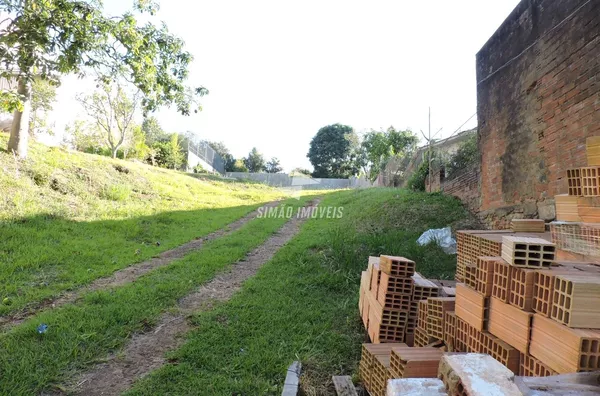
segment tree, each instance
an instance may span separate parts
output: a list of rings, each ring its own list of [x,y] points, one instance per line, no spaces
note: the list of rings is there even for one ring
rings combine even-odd
[[[124,75],[143,95],[142,105],[145,112],[151,112],[164,105],[175,104],[179,112],[185,115],[201,109],[196,99],[209,92],[203,87],[191,89],[184,85],[192,58],[191,54],[185,51],[183,41],[169,33],[165,25],[158,27],[149,22],[142,25],[131,11],[117,17],[103,16],[101,1],[67,0],[1,0],[0,5],[0,14],[9,16],[0,22],[0,77],[18,82],[16,92],[0,91],[0,104],[3,108],[14,112],[14,120],[7,149],[24,158],[27,154],[28,121],[31,104],[30,97],[31,83],[35,77],[57,83],[61,74],[75,73],[83,77],[92,70],[99,74],[101,82],[113,81],[116,75]],[[154,0],[135,0],[134,7],[136,12],[155,14],[158,6]]]
[[[235,159],[223,142],[218,142],[214,141],[212,142],[208,142],[209,146],[213,148],[219,155],[223,159],[224,163],[224,167],[226,172],[233,172],[235,167]]]
[[[404,157],[414,151],[418,142],[417,136],[411,130],[398,131],[392,125],[385,131],[376,131],[372,130],[365,135],[361,144],[360,164],[368,175],[371,180],[375,180],[380,172],[385,166],[391,157]]]
[[[321,128],[311,141],[309,151],[307,155],[314,169],[312,176],[318,178],[346,178],[357,173],[355,166],[356,146],[358,141],[356,135],[350,126],[338,124],[334,124]]]
[[[101,149],[103,145],[102,134],[100,133],[95,125],[90,125],[86,120],[76,120],[72,123],[67,125],[65,129],[65,133],[63,137],[63,144],[69,146],[78,151],[93,153],[100,153]]]
[[[282,171],[284,169],[280,166],[280,162],[278,158],[274,157],[272,157],[270,161],[266,163],[266,172],[269,173],[278,173]]]
[[[153,147],[156,151],[155,157],[154,159],[159,166],[172,169],[179,169],[184,165],[185,156],[181,148],[179,140],[179,135],[173,132],[170,136],[168,141],[160,141],[154,143]]]
[[[251,172],[256,173],[261,172],[265,170],[265,161],[263,157],[256,148],[253,148],[247,157],[243,159],[244,164],[250,173]]]
[[[47,113],[53,110],[53,106],[52,105],[56,98],[56,86],[47,80],[39,79],[34,79],[32,84],[31,97],[31,116],[29,122],[29,133],[33,136],[36,131],[47,127]]]
[[[133,133],[134,117],[139,104],[140,95],[137,93],[130,98],[119,83],[111,84],[105,83],[100,85],[100,88],[90,95],[79,95],[77,98],[103,135],[106,146],[111,152],[113,158],[117,158],[117,153],[126,140],[131,138]]]
[[[296,175],[304,175],[309,176],[311,175],[311,171],[310,170],[298,167],[292,170],[290,174],[291,176]]]
[[[142,130],[145,135],[145,141],[146,145],[150,146],[154,143],[158,141],[165,140],[169,138],[168,134],[162,129],[162,127],[156,117],[152,116],[143,117],[144,119],[141,126]]]
[[[232,172],[249,172],[248,168],[247,168],[242,159],[237,159],[239,160],[235,160],[232,170]]]

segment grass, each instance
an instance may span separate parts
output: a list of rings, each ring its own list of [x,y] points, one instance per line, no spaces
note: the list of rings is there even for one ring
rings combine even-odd
[[[193,320],[197,328],[189,334],[187,343],[169,355],[169,363],[136,384],[128,395],[194,394],[200,389],[210,395],[276,395],[281,393],[287,368],[295,359],[303,363],[302,390],[307,395],[333,394],[330,379],[332,375],[353,374],[356,370],[364,335],[357,308],[360,272],[365,269],[368,255],[401,254],[417,260],[417,270],[430,277],[447,278],[452,277],[455,266],[455,256],[444,254],[438,246],[417,246],[416,239],[425,229],[456,225],[463,226],[469,215],[459,202],[453,198],[437,194],[415,193],[391,189],[369,189],[331,193],[321,203],[321,207],[334,206],[344,208],[342,219],[313,219],[305,223],[300,233],[277,253],[229,302],[217,306],[214,310],[196,315]]]
[[[175,305],[178,299],[188,294],[200,285],[209,280],[218,272],[244,257],[250,251],[261,244],[287,221],[282,218],[264,218],[253,220],[230,235],[208,242],[202,250],[191,253],[167,266],[155,270],[139,278],[136,282],[112,289],[87,293],[80,302],[42,313],[6,333],[0,335],[0,372],[2,376],[0,383],[0,394],[36,394],[49,390],[66,379],[66,375],[104,358],[109,353],[123,346],[132,333],[147,330],[154,326],[161,313]],[[304,197],[300,200],[290,199],[285,205],[296,207],[303,205],[308,198]],[[41,324],[49,325],[47,333],[39,335],[36,329]]]
[[[73,289],[118,270],[221,228],[252,211],[264,202],[282,198],[284,194],[280,191],[263,185],[237,182],[206,175],[201,176],[157,168],[138,163],[111,159],[107,157],[70,152],[37,144],[31,144],[29,159],[17,162],[13,156],[0,151],[0,295],[0,316],[43,302],[67,290]],[[0,147],[6,145],[7,136],[0,133]]]

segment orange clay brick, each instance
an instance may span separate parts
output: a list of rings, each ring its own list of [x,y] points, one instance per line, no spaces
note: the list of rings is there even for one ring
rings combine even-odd
[[[554,284],[551,317],[557,321],[573,328],[581,328],[600,329],[600,274],[592,273],[582,273],[580,274],[560,274],[555,277]]]
[[[414,346],[417,347],[424,347],[436,340],[428,336],[427,329],[423,329],[419,327],[418,326],[415,330],[414,337]]]
[[[581,177],[581,172],[579,168],[572,169],[567,169],[568,194],[572,196],[583,196],[582,188]]]
[[[504,365],[514,373],[517,373],[519,369],[519,351],[514,348],[502,340],[485,331],[479,331],[471,326],[468,326],[468,351],[474,353],[484,353],[489,355]]]
[[[372,390],[369,392],[373,396],[385,396],[386,392],[387,385],[387,381],[392,378],[390,370],[389,371],[391,354],[389,355],[376,355],[374,359],[374,363],[372,367],[371,382],[371,386]]]
[[[555,196],[556,216],[556,221],[581,222],[582,220],[579,213],[578,201],[579,197],[565,194]]]
[[[497,298],[504,302],[508,303],[510,300],[510,278],[511,274],[510,267],[504,260],[494,262],[494,269],[492,291],[492,296]]]
[[[511,266],[509,303],[525,311],[529,312],[533,312],[533,295],[535,271]]]
[[[453,311],[446,311],[444,314],[444,329],[443,340],[447,347],[448,347],[449,351],[453,351],[456,347],[456,339],[455,341],[456,335],[457,317]]]
[[[504,303],[497,299],[492,297],[490,301],[490,305],[488,325],[489,332],[515,348],[522,353],[528,353],[528,349],[531,329],[531,319],[533,314],[523,311],[511,305]]]
[[[595,166],[593,167],[586,167],[580,168],[581,182],[581,195],[588,197],[600,196],[600,167]]]
[[[512,266],[537,269],[543,268],[551,266],[552,262],[555,258],[555,252],[556,248],[554,244],[542,238],[537,238],[521,236],[503,236],[502,241],[502,258]]]
[[[492,295],[494,268],[494,263],[502,260],[501,257],[484,256],[480,256],[477,258],[476,273],[476,281],[475,290],[487,297],[489,297]]]
[[[412,278],[414,282],[412,296],[413,294],[413,300],[420,300],[425,299],[431,297],[435,297],[439,296],[440,291],[438,285],[427,279],[423,278],[420,275],[416,274]]]
[[[474,290],[476,290],[476,273],[477,267],[475,263],[470,263],[466,265],[465,270],[464,284]]]
[[[389,275],[401,277],[409,278],[413,276],[415,272],[415,262],[406,258],[393,256],[381,255],[380,258],[380,269]]]
[[[556,276],[562,274],[577,273],[578,271],[564,267],[558,267],[546,270],[536,270],[534,275],[533,298],[533,305],[532,307],[535,312],[549,318],[551,312],[554,284],[554,280]]]
[[[377,297],[378,296],[378,292],[379,284],[381,276],[381,271],[379,265],[380,264],[373,264],[371,274],[370,288],[370,292],[373,296]]]
[[[417,325],[423,329],[427,330],[427,321],[428,323],[427,316],[427,312],[428,304],[426,299],[418,301],[419,306],[418,311],[418,320]]]
[[[456,284],[456,298],[455,311],[456,315],[478,330],[480,331],[484,330],[487,317],[487,298],[462,284]]]
[[[442,340],[444,335],[444,313],[447,311],[453,311],[455,304],[455,297],[432,297],[427,300],[427,328],[429,336],[437,339]]]
[[[511,228],[513,232],[522,232],[541,233],[545,233],[545,224],[544,220],[540,219],[512,219],[511,222]]]
[[[361,359],[359,365],[359,374],[363,384],[370,392],[371,384],[371,374],[372,374],[375,357],[377,355],[390,356],[392,348],[397,347],[408,346],[403,343],[398,343],[378,344],[364,343],[362,346],[362,350]]]
[[[455,352],[469,352],[468,346],[469,342],[469,330],[470,326],[463,320],[460,317],[456,316],[456,323],[454,343],[454,348],[453,348]]]
[[[392,349],[390,361],[390,370],[393,378],[437,378],[437,373],[440,360],[444,352],[440,349],[429,347],[397,347]]]
[[[548,376],[557,375],[558,373],[553,370],[549,367],[545,365],[540,361],[532,356],[524,354],[520,354],[520,359],[519,376],[536,377],[544,377]]]
[[[560,374],[570,373],[582,371],[595,371],[600,369],[600,331],[585,329],[572,329],[551,319],[535,314],[533,319],[530,345],[529,350],[530,355],[541,361],[553,370]]]

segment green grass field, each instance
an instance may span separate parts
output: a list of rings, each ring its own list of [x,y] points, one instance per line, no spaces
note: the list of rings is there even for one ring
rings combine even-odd
[[[461,224],[470,218],[458,200],[437,194],[415,193],[393,189],[371,189],[333,193],[326,197],[319,206],[343,206],[345,215],[340,219],[315,219],[307,222],[299,234],[251,279],[233,299],[211,311],[197,315],[194,320],[197,329],[190,334],[185,345],[170,355],[170,363],[136,384],[130,395],[192,394],[199,388],[212,395],[280,395],[287,368],[295,359],[303,363],[302,389],[306,395],[334,394],[330,382],[331,375],[355,374],[360,356],[360,345],[364,340],[364,333],[358,313],[358,291],[361,271],[366,269],[368,255],[391,254],[404,255],[417,261],[417,270],[429,277],[453,278],[456,260],[454,255],[445,255],[438,246],[417,246],[416,239],[426,229]]]
[[[0,315],[16,311],[92,281],[118,270],[221,228],[252,211],[265,202],[283,198],[282,192],[264,185],[221,181],[216,178],[198,176],[100,156],[69,152],[32,143],[29,157],[26,161],[17,163],[12,155],[0,150],[0,300]],[[7,136],[0,133],[0,147],[5,147]]]
[[[321,193],[321,208],[342,208],[343,217],[308,219],[298,234],[252,277],[232,299],[190,319],[195,326],[182,347],[170,353],[169,363],[136,383],[129,395],[184,394],[233,395],[280,395],[287,367],[294,359],[303,362],[302,391],[308,395],[332,394],[331,375],[355,374],[364,335],[357,307],[360,272],[365,269],[369,255],[389,254],[405,256],[417,261],[417,270],[427,277],[453,278],[456,257],[444,254],[438,246],[418,246],[415,241],[424,230],[448,226],[462,228],[473,220],[457,199],[437,194],[416,193],[397,189],[369,189]],[[282,191],[257,184],[235,182],[150,167],[142,164],[65,151],[32,144],[29,160],[17,163],[12,156],[0,151],[0,302],[0,315],[8,315],[114,272],[219,229],[259,207],[264,202],[286,198]],[[0,394],[25,395],[59,391],[66,382],[123,347],[134,333],[151,330],[161,315],[176,306],[177,301],[241,259],[275,233],[288,219],[276,217],[254,219],[230,234],[205,243],[204,247],[119,287],[84,293],[80,300],[36,314],[23,323],[0,333]],[[284,199],[283,205],[299,208],[312,198],[307,193],[299,199]],[[40,324],[49,326],[44,334],[37,333]],[[0,134],[0,147],[6,143],[6,136]]]

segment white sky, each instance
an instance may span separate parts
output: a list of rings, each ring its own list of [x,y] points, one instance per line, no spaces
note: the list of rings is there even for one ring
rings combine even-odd
[[[310,141],[320,127],[334,123],[349,124],[357,131],[394,127],[427,131],[428,106],[432,107],[432,131],[444,128],[437,137],[449,136],[476,111],[475,55],[517,4],[519,0],[460,0],[396,1],[310,0],[299,1],[235,0],[162,0],[158,19],[166,22],[171,31],[184,39],[195,60],[191,68],[190,85],[205,85],[211,92],[203,101],[204,112],[188,117],[181,116],[174,110],[163,110],[156,114],[164,129],[173,132],[193,131],[202,139],[223,141],[236,157],[243,157],[255,146],[268,158],[277,156],[287,172],[297,166],[311,168],[306,156]],[[83,113],[73,99],[76,93],[94,89],[93,83],[65,77],[52,117],[59,133],[64,125]],[[121,0],[105,0],[105,11],[110,14],[119,13],[132,2]],[[475,118],[462,129],[476,126]]]

